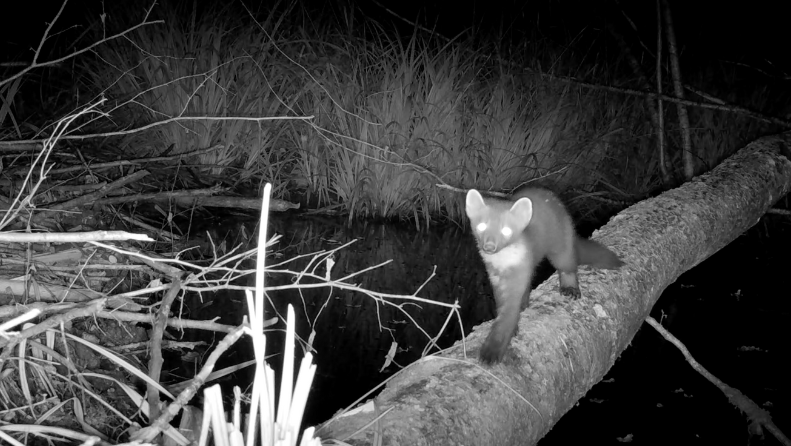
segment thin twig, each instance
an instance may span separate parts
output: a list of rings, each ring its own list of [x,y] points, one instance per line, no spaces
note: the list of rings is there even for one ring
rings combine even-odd
[[[67,2],[65,0],[55,17],[49,25],[46,30],[40,41],[31,64],[25,68],[6,79],[0,81],[0,87],[18,78],[23,76],[33,69],[55,65],[89,51],[98,46],[109,41],[123,36],[135,30],[144,26],[164,23],[165,20],[145,21],[149,15],[156,2],[155,0],[148,10],[144,18],[144,21],[134,26],[123,31],[95,42],[86,47],[59,58],[44,62],[39,63],[38,59],[41,50],[47,38],[48,34],[60,16]]]
[[[747,396],[738,390],[726,384],[707,370],[699,363],[695,359],[683,343],[669,332],[653,318],[649,316],[645,321],[654,328],[667,340],[678,348],[692,368],[702,376],[717,387],[728,399],[731,403],[743,412],[747,416],[751,423],[750,430],[751,434],[759,435],[761,432],[761,425],[770,431],[781,444],[787,445],[791,445],[791,440],[774,424],[768,411],[764,410],[754,402]]]

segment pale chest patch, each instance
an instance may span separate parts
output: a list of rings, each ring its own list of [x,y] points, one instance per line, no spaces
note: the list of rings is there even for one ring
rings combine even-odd
[[[489,276],[491,284],[494,287],[498,287],[500,283],[500,276],[495,273],[490,273]]]
[[[493,254],[488,254],[482,251],[480,253],[485,263],[497,271],[504,271],[511,268],[524,265],[527,254],[527,246],[523,243],[514,243],[507,246],[501,250]]]

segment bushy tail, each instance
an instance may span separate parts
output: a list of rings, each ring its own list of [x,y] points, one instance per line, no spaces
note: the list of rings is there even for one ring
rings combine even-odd
[[[583,264],[590,265],[597,268],[604,269],[616,269],[625,264],[618,257],[618,256],[606,247],[599,243],[594,241],[578,237],[576,241],[576,254],[578,264]]]

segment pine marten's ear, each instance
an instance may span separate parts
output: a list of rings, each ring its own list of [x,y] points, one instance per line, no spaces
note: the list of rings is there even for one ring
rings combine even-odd
[[[509,211],[512,217],[517,221],[527,226],[532,218],[533,210],[532,202],[529,198],[523,197],[518,200],[514,203]]]
[[[486,206],[483,199],[482,195],[478,191],[474,189],[470,189],[467,193],[466,198],[466,210],[468,217],[472,218],[474,216],[479,215]]]

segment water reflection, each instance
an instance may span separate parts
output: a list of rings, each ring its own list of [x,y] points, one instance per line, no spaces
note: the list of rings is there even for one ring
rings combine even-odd
[[[267,260],[267,268],[280,271],[268,274],[266,287],[274,308],[268,308],[266,317],[285,314],[288,303],[296,307],[298,335],[306,341],[312,336],[317,371],[304,422],[310,424],[323,421],[403,367],[419,358],[431,337],[436,337],[446,325],[436,344],[442,349],[462,338],[462,329],[456,316],[447,323],[450,310],[446,307],[393,299],[387,300],[401,305],[401,309],[378,302],[375,298],[360,292],[329,287],[281,289],[291,284],[310,285],[322,282],[309,276],[295,274],[305,270],[320,277],[327,275],[324,257],[305,256],[322,250],[329,251],[352,240],[357,240],[349,246],[334,252],[331,279],[336,280],[392,259],[387,265],[360,274],[347,281],[364,289],[387,294],[412,295],[419,289],[417,296],[432,301],[459,304],[464,333],[468,334],[473,326],[495,317],[494,304],[486,275],[470,234],[456,227],[435,228],[428,232],[416,232],[412,227],[387,224],[362,224],[349,228],[342,222],[326,219],[283,219],[273,216],[270,221],[270,232],[284,235]],[[267,353],[278,355],[268,360],[277,371],[280,366],[284,325],[280,323],[267,332]],[[240,319],[246,310],[241,299],[236,298],[214,308],[225,318]],[[256,233],[255,222],[237,223],[216,230],[222,237],[237,232]],[[252,358],[251,345],[245,341],[234,355],[234,362]],[[398,347],[392,363],[385,367],[388,352],[395,341]],[[298,256],[304,256],[287,264],[280,263]],[[436,269],[436,275],[426,283]]]

